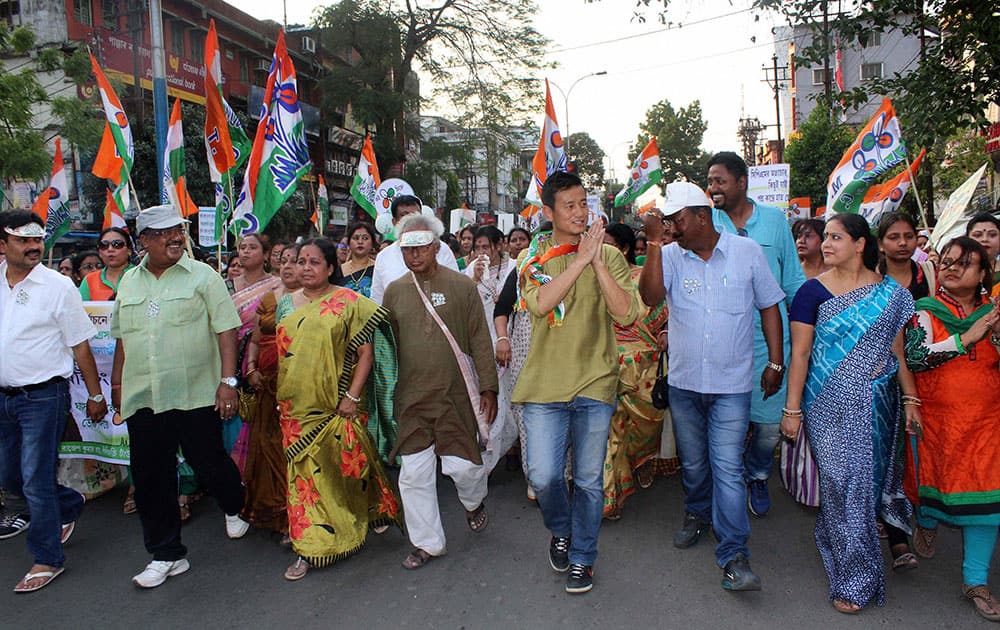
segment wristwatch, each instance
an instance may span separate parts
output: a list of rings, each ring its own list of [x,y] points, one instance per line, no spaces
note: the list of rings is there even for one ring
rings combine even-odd
[[[220,383],[228,386],[235,389],[238,385],[238,378],[230,376],[232,377],[225,377],[221,378]]]
[[[101,392],[87,398],[88,402],[100,403],[104,402],[105,398]]]

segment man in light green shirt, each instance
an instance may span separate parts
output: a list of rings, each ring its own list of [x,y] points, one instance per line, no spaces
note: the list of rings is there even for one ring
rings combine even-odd
[[[614,411],[619,366],[613,324],[630,325],[639,317],[640,305],[626,260],[618,249],[603,244],[604,226],[600,221],[589,227],[586,192],[578,176],[560,171],[549,176],[541,192],[544,215],[553,222],[552,234],[538,234],[519,259],[521,295],[533,321],[530,349],[511,399],[524,405],[528,477],[550,534],[549,565],[557,572],[568,572],[565,590],[570,594],[590,591],[603,508],[603,470],[611,418]],[[572,444],[574,495],[571,502],[564,474],[568,445]]]
[[[139,265],[122,275],[113,312],[111,335],[118,339],[112,375],[112,401],[128,424],[136,505],[142,523],[145,545],[154,560],[132,580],[140,588],[152,588],[190,568],[180,536],[180,518],[177,502],[177,453],[180,446],[185,458],[225,512],[228,537],[242,538],[249,525],[238,517],[244,502],[244,491],[238,469],[223,447],[221,422],[238,413],[236,371],[238,315],[220,276],[205,264],[190,259],[185,252],[186,223],[172,206],[157,206],[141,212],[136,220],[139,237],[147,253]]]

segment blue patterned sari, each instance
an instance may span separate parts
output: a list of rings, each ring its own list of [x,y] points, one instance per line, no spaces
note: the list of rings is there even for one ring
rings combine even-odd
[[[902,492],[901,411],[896,373],[899,365],[891,347],[896,336],[914,314],[913,299],[907,290],[887,276],[884,280],[826,300],[818,308],[812,352],[803,397],[804,421],[819,472],[821,502],[814,535],[830,582],[830,599],[843,599],[863,607],[873,599],[881,606],[885,600],[885,576],[880,545],[876,530],[876,513],[888,523],[908,532],[912,508]]]

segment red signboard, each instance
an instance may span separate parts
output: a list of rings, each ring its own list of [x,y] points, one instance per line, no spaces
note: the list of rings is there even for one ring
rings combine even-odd
[[[985,132],[986,141],[985,152],[990,153],[1000,151],[1000,122],[991,125]]]
[[[99,61],[109,76],[113,76],[130,85],[134,85],[134,45],[132,39],[124,34],[95,26],[93,32]],[[192,62],[172,54],[166,54],[166,78],[169,95],[200,104],[204,104],[204,68],[202,61]],[[152,91],[151,51],[143,42],[138,49],[138,63],[141,87]]]

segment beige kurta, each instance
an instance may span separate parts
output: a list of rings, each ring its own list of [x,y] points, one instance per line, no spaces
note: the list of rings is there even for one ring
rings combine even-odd
[[[396,451],[403,455],[417,453],[434,444],[436,455],[454,455],[478,464],[482,462],[477,436],[477,425],[466,387],[453,352],[445,336],[427,311],[412,281],[412,274],[408,272],[387,287],[383,304],[390,312],[398,349],[398,382],[395,395],[395,410],[399,431]],[[480,379],[480,391],[498,391],[497,371],[484,311],[474,282],[463,274],[441,267],[429,277],[419,280],[423,290],[463,351],[472,356]]]

